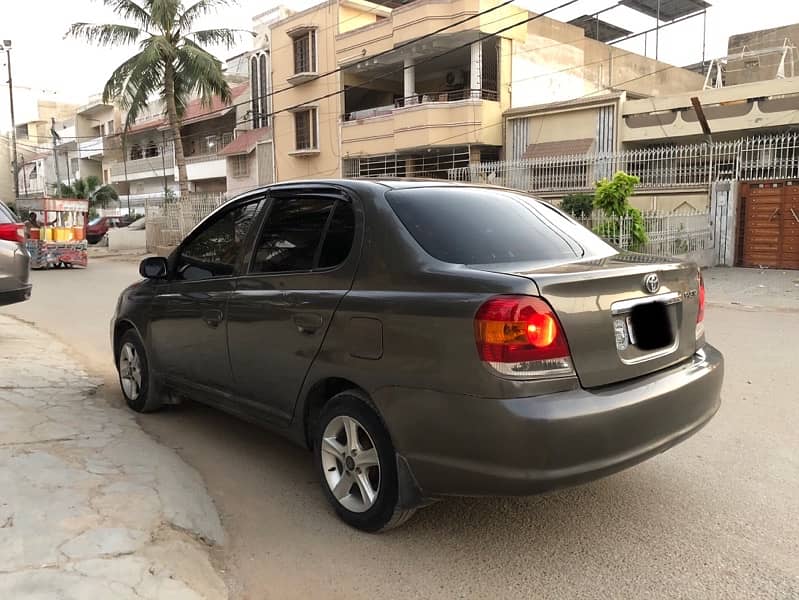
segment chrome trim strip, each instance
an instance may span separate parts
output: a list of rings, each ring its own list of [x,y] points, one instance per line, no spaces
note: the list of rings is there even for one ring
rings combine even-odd
[[[675,352],[679,346],[679,336],[677,335],[673,344],[672,345],[656,351],[635,358],[627,359],[620,356],[621,362],[627,365],[633,365],[663,357]]]
[[[616,302],[611,305],[611,315],[616,316],[629,312],[633,307],[654,302],[660,302],[668,305],[681,302],[682,298],[680,292],[670,292],[661,294],[636,298]]]

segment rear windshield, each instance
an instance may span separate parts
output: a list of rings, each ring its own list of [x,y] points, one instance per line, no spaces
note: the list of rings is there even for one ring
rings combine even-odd
[[[439,260],[457,264],[491,264],[513,262],[573,260],[580,258],[598,258],[615,254],[615,250],[592,233],[556,209],[522,194],[489,189],[469,188],[418,188],[388,192],[387,197],[390,205],[406,228],[427,253]]]
[[[1,201],[0,203],[0,224],[5,224],[14,223],[18,222],[17,218],[13,214]]]

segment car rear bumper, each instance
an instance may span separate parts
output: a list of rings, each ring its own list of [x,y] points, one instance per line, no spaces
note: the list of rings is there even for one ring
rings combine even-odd
[[[32,285],[30,284],[26,284],[21,287],[9,290],[0,291],[0,306],[12,304],[25,301],[29,299],[31,295]]]
[[[376,395],[375,399],[388,425],[397,450],[407,463],[422,497],[453,495],[526,495],[575,484],[605,476],[633,465],[666,450],[698,431],[719,410],[724,358],[714,347],[707,345],[689,360],[677,366],[627,382],[589,390],[581,388],[544,396],[509,399],[489,399],[392,388]]]

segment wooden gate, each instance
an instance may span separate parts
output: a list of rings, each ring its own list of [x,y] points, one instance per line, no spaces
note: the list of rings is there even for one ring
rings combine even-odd
[[[749,183],[741,186],[739,256],[741,266],[799,269],[799,182],[787,181],[785,182]]]

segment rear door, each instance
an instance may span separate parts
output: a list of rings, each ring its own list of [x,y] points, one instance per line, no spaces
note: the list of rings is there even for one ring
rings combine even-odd
[[[322,187],[314,189],[291,186],[273,189],[270,193],[270,207],[256,243],[248,273],[239,279],[228,305],[228,343],[236,393],[249,409],[272,421],[284,424],[291,419],[297,396],[307,372],[320,347],[338,304],[351,287],[359,257],[360,235],[362,216],[351,197],[339,189]]]

